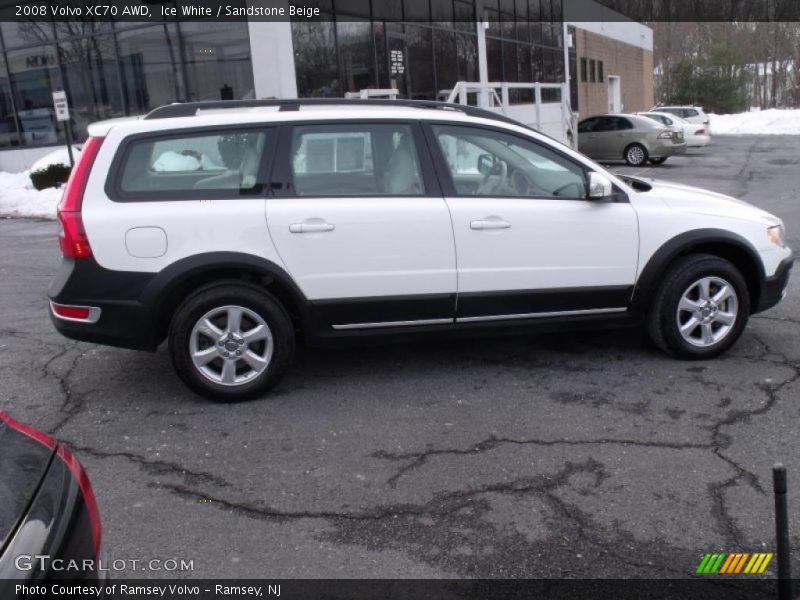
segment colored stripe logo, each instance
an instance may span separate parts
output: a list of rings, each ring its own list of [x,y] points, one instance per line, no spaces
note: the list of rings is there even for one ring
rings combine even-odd
[[[706,553],[697,568],[696,574],[763,574],[770,563],[774,555],[773,553],[751,553],[741,552],[739,553]]]

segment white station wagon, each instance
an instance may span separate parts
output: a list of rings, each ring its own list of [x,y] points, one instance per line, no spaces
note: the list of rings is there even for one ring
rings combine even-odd
[[[612,174],[580,153],[506,118],[468,106],[413,101],[275,100],[172,104],[155,110],[142,119],[94,124],[59,207],[63,261],[49,291],[52,320],[62,335],[75,339],[153,352],[166,339],[176,372],[197,393],[225,400],[254,397],[274,386],[289,367],[297,341],[382,333],[463,332],[490,327],[534,330],[643,324],[658,347],[679,358],[702,359],[719,355],[736,342],[751,314],[770,308],[782,298],[793,262],[780,218],[730,197],[681,185],[658,184]]]

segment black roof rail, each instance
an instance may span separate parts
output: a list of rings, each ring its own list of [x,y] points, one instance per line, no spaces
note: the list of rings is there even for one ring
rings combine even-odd
[[[198,110],[226,109],[264,107],[278,107],[280,111],[297,111],[302,106],[351,106],[372,105],[394,107],[410,107],[414,108],[456,111],[471,116],[499,121],[519,126],[525,125],[508,117],[487,110],[472,106],[453,103],[425,100],[387,99],[306,98],[308,99],[279,99],[204,101],[197,102],[175,103],[164,105],[154,109],[146,115],[144,119],[154,119],[195,116]]]

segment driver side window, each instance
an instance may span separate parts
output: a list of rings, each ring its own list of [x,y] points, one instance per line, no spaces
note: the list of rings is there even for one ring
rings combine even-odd
[[[434,133],[451,174],[456,192],[459,196],[543,198],[548,199],[584,199],[586,195],[585,173],[581,166],[542,145],[522,137],[494,130],[464,126],[441,126],[433,126]]]

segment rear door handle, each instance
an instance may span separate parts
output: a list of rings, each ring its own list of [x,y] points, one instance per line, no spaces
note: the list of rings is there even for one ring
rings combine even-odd
[[[483,219],[470,222],[470,228],[474,230],[507,229],[511,227],[511,223],[499,217],[487,217]]]
[[[336,228],[334,225],[323,221],[308,221],[300,223],[293,223],[289,225],[289,232],[294,233],[323,232],[332,231]]]

